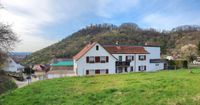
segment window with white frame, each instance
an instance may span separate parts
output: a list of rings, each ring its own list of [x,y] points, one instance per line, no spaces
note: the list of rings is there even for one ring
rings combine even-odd
[[[119,56],[119,61],[122,61],[122,56]]]
[[[106,61],[106,56],[100,56],[100,61],[101,63],[105,63]]]
[[[139,66],[139,71],[146,71],[146,66]]]
[[[127,62],[128,61],[132,61],[134,56],[129,55],[127,56],[126,57]]]
[[[96,62],[95,61],[95,57],[94,56],[90,56],[89,58],[89,62],[92,63]]]
[[[158,62],[157,64],[156,62],[155,66],[159,66]]]
[[[146,55],[139,55],[139,60],[146,60]]]

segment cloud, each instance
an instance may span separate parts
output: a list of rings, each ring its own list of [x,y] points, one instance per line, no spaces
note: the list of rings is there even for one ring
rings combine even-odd
[[[1,2],[5,8],[0,10],[0,21],[8,24],[12,24],[13,29],[19,36],[22,41],[16,47],[15,51],[35,51],[43,48],[52,44],[65,37],[70,33],[82,28],[91,23],[113,22],[113,24],[119,24],[126,21],[135,22],[139,23],[139,26],[150,27],[161,29],[170,29],[174,27],[179,25],[190,24],[195,24],[200,23],[200,15],[198,14],[199,6],[199,2],[192,3],[188,1],[186,3],[181,0],[176,0],[174,3],[174,0],[165,1],[155,0],[150,1],[148,0],[85,0],[19,0],[3,0]]]
[[[0,10],[0,17],[1,15],[0,21],[8,24],[12,24],[13,31],[17,33],[22,41],[17,46],[19,47],[16,47],[15,51],[35,51],[51,44],[55,43],[58,39],[53,39],[51,35],[48,35],[50,30],[44,30],[45,27],[57,24],[59,23],[68,24],[73,20],[77,20],[78,22],[80,19],[80,25],[82,19],[90,20],[87,15],[88,14],[95,17],[95,16],[105,18],[110,18],[115,15],[126,11],[132,8],[137,4],[138,0],[119,0],[115,1],[111,0],[99,0],[95,1],[91,0],[82,1],[78,0],[55,0],[57,1],[51,0],[19,0],[21,1],[15,0],[5,0],[1,2],[5,8],[5,9]],[[34,46],[30,47],[30,43],[34,44]]]
[[[52,4],[46,0],[20,0],[20,2],[16,0],[4,0],[6,1],[2,1],[2,3],[5,8],[0,10],[0,14],[1,16],[0,21],[7,24],[11,24],[14,31],[18,35],[21,40],[21,43],[18,44],[19,47],[16,48],[15,51],[34,51],[40,49],[53,43],[57,41],[48,40],[48,38],[45,38],[41,36],[45,33],[40,29],[43,27],[55,21],[54,19],[55,19],[56,14],[51,7]],[[33,46],[37,46],[38,47],[29,47],[30,43],[32,43]],[[24,49],[28,47],[30,48],[26,49]]]

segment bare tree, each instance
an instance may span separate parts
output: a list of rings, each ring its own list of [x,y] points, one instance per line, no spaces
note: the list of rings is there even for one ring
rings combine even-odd
[[[10,27],[10,25],[7,25],[0,23],[0,49],[4,51],[8,51],[12,49],[14,44],[18,41],[18,39],[16,35],[12,30]]]
[[[1,23],[0,24],[0,69],[2,65],[5,61],[6,61],[8,52],[13,48],[16,42],[18,42],[18,39],[16,35],[12,30],[9,25],[5,25]]]
[[[8,52],[13,48],[16,42],[18,42],[18,39],[16,35],[12,30],[10,25],[6,25],[2,23],[0,23],[0,69],[1,67],[4,63],[6,61]],[[1,10],[2,6],[0,3],[0,8]]]

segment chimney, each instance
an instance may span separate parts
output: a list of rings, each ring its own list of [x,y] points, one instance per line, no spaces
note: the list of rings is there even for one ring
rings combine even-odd
[[[114,44],[119,45],[119,41],[115,41],[117,42]]]
[[[146,47],[148,44],[148,42],[145,42]]]
[[[145,42],[145,46],[159,46],[161,44],[154,42]]]
[[[119,46],[119,41],[116,41],[116,46],[118,50],[122,48]]]

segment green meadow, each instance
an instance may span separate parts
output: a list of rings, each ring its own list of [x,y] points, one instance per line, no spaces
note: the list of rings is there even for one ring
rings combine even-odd
[[[74,77],[69,77],[47,80],[35,82],[28,86],[14,90],[14,91],[4,94],[0,96],[0,104],[3,105],[196,105],[200,104],[200,69],[194,69],[192,74],[187,70],[182,69],[180,70],[175,70],[152,72],[130,73],[125,74],[103,75],[96,76]]]

